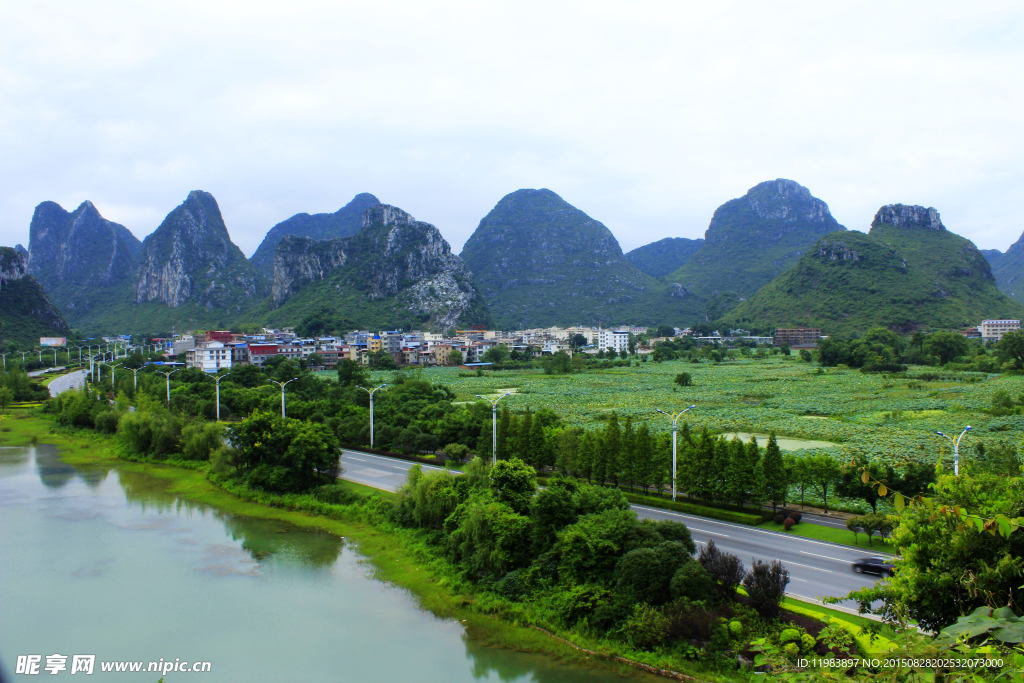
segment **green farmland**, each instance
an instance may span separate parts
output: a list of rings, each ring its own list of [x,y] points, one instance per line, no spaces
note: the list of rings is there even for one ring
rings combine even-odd
[[[774,431],[781,436],[835,443],[839,446],[814,450],[844,458],[860,453],[898,465],[910,460],[931,461],[941,452],[952,458],[948,443],[934,434],[936,430],[957,434],[968,423],[973,427],[961,455],[972,454],[976,443],[1018,445],[1024,429],[1024,415],[989,415],[994,393],[1002,389],[1015,399],[1024,392],[1024,377],[970,373],[947,373],[924,367],[911,367],[906,377],[864,373],[842,368],[820,368],[795,358],[770,357],[765,359],[733,360],[724,363],[654,362],[568,375],[550,375],[528,370],[485,372],[479,377],[455,368],[426,368],[407,372],[451,388],[462,402],[477,400],[474,395],[516,391],[502,401],[515,410],[550,408],[570,424],[594,428],[612,411],[635,420],[648,420],[652,430],[665,431],[671,424],[654,410],[676,411],[696,403],[696,407],[686,418],[693,430],[705,427],[718,432],[764,433]],[[676,387],[672,381],[681,371],[692,374],[692,386]],[[374,382],[387,382],[395,372],[373,372]]]

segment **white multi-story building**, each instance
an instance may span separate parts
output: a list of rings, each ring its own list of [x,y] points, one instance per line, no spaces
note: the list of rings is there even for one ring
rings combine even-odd
[[[221,342],[209,342],[204,346],[186,350],[186,368],[198,368],[208,373],[217,373],[221,368],[230,369],[232,365],[232,349]]]
[[[598,349],[603,351],[612,348],[619,353],[628,353],[629,330],[602,330],[597,331],[595,342]]]
[[[1020,320],[1010,319],[991,319],[989,320],[983,320],[979,328],[984,341],[999,341],[1005,333],[1014,330],[1021,330]]]

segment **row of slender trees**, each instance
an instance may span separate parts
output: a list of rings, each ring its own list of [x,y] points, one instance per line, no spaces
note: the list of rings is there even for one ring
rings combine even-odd
[[[877,488],[861,480],[865,471],[873,481],[885,481],[888,487],[910,497],[926,489],[935,476],[932,463],[909,463],[900,470],[858,456],[847,462],[828,454],[783,456],[773,433],[762,448],[754,436],[747,442],[710,434],[706,428],[694,434],[685,423],[678,434],[676,490],[692,499],[710,503],[759,508],[769,502],[775,507],[784,507],[787,502],[799,500],[802,504],[808,495],[828,508],[830,497],[840,496],[862,500],[874,508],[878,500]],[[518,414],[503,408],[497,429],[497,456],[501,461],[517,457],[540,470],[554,470],[579,479],[660,494],[670,489],[672,480],[671,434],[651,433],[645,421],[636,426],[630,416],[622,420],[613,411],[601,429],[591,430],[562,426],[557,416],[549,409]]]

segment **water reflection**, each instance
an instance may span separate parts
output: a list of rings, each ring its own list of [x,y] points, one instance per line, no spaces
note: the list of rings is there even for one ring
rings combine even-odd
[[[666,679],[623,668],[622,675],[617,676],[606,669],[589,668],[576,664],[564,664],[545,655],[533,653],[517,652],[513,658],[508,650],[494,648],[463,636],[467,657],[471,662],[471,672],[474,678],[480,680],[499,680],[505,683],[529,681],[537,683],[590,683],[597,677],[606,680],[613,677],[620,680],[641,683],[654,683]]]
[[[73,467],[62,462],[53,447],[0,449],[0,600],[4,607],[0,628],[0,657],[7,663],[22,652],[95,652],[107,660],[156,660],[171,653],[216,663],[218,681],[287,680],[332,683],[342,680],[537,683],[610,683],[624,679],[613,672],[561,663],[543,655],[491,648],[466,636],[461,624],[421,611],[407,593],[379,583],[357,554],[342,552],[344,541],[335,535],[278,521],[233,516],[167,492],[168,481],[141,472]],[[651,676],[637,674],[630,679],[654,682]]]

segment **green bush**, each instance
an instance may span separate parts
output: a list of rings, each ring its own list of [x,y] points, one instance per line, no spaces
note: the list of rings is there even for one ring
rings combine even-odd
[[[671,592],[673,599],[686,598],[693,601],[708,601],[713,600],[716,594],[715,588],[716,584],[714,579],[701,564],[695,561],[691,561],[679,568],[672,577],[670,585]]]
[[[665,640],[669,632],[669,620],[659,609],[646,604],[640,604],[635,606],[633,613],[626,619],[619,631],[631,647],[642,649],[651,649]]]
[[[102,433],[111,434],[116,433],[119,421],[119,415],[113,410],[104,410],[97,413],[93,419],[95,429]]]
[[[468,446],[457,442],[455,443],[451,443],[445,446],[443,450],[446,456],[450,459],[456,461],[462,461],[468,455],[469,451]]]
[[[364,498],[344,484],[334,484],[317,487],[311,491],[312,495],[318,500],[325,503],[339,505],[348,505],[361,502]]]
[[[737,639],[742,638],[744,630],[742,622],[734,620],[728,623],[728,627],[730,634],[732,638]]]
[[[797,629],[793,628],[785,628],[779,635],[778,639],[780,644],[784,644],[800,640],[801,636],[801,632]]]
[[[816,644],[816,641],[814,637],[804,632],[801,637],[802,650],[807,651],[813,650]]]
[[[224,428],[219,423],[194,423],[186,426],[181,432],[181,444],[182,458],[188,460],[209,460],[212,453],[223,445]]]

